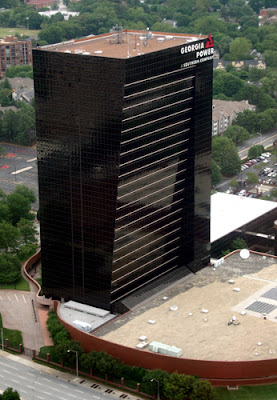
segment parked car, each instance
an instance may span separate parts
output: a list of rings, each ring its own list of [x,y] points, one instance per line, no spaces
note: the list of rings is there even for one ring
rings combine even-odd
[[[238,194],[238,196],[245,196],[246,192],[246,190],[242,189],[244,190],[241,190]]]

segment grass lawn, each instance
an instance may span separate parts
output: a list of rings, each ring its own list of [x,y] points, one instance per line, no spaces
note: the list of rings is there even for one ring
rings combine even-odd
[[[0,27],[0,37],[4,37],[7,35],[15,35],[16,32],[20,34],[20,35],[24,35],[28,36],[33,35],[37,35],[40,30],[30,30],[26,28],[22,28]]]
[[[30,291],[30,288],[28,283],[21,275],[20,278],[14,283],[3,285],[5,284],[0,285],[0,289],[8,289],[15,290],[13,289],[25,291]]]
[[[22,344],[23,346],[23,340],[21,331],[8,329],[7,328],[3,328],[3,334],[4,340],[7,339],[9,340],[9,346],[15,349],[19,349],[19,345]],[[2,328],[3,327],[1,313],[0,316],[0,328]]]
[[[232,399],[241,400],[277,400],[277,384],[271,384],[273,385],[261,386],[251,386],[239,387],[239,390],[232,390],[230,391],[225,388],[215,388],[215,400],[234,400]]]

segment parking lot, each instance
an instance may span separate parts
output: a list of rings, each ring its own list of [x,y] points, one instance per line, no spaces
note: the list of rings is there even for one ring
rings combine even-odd
[[[4,157],[0,157],[0,188],[6,193],[11,193],[15,188],[18,184],[23,184],[30,188],[34,190],[37,200],[32,206],[36,211],[39,207],[38,196],[38,184],[36,156],[36,148],[28,148],[15,145],[2,144],[6,151],[6,155]]]
[[[238,177],[240,185],[236,188],[230,187],[225,193],[240,195],[238,196],[251,197],[257,198],[266,195],[270,195],[270,191],[277,185],[277,162],[276,156],[274,156],[268,152],[263,154],[255,159],[250,160],[241,165],[241,172]],[[246,182],[248,173],[251,173],[257,174],[258,182],[254,184],[248,183]]]

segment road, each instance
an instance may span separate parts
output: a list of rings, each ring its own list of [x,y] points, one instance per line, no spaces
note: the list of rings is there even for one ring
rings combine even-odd
[[[63,380],[59,378],[31,368],[0,356],[0,390],[3,391],[7,388],[10,387],[18,391],[22,399],[27,400],[110,400],[115,398],[107,394],[101,393],[95,389],[83,386],[80,383],[83,379],[79,379],[77,384],[71,381]]]
[[[247,158],[248,155],[248,151],[251,146],[258,144],[262,144],[265,148],[270,146],[277,137],[277,131],[273,131],[266,133],[262,134],[262,136],[256,136],[243,143],[242,145],[238,146],[238,152],[241,159]]]
[[[266,148],[272,145],[273,141],[277,138],[277,131],[273,131],[266,133],[262,134],[262,136],[256,136],[243,143],[243,144],[237,147],[240,158],[243,159],[247,158],[248,154],[248,151],[250,147],[256,144],[261,144]],[[249,172],[256,172],[250,168],[250,169],[240,172],[235,176],[229,179],[224,179],[216,186],[216,190],[221,192],[225,191],[230,188],[229,187],[229,182],[234,179],[240,181],[245,180],[247,177],[246,173]]]

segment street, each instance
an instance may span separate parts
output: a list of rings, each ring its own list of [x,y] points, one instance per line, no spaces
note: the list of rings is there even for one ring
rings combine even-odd
[[[6,358],[0,357],[0,390],[4,391],[6,388],[11,387],[19,392],[22,399],[27,400],[71,400],[69,399],[88,400],[94,399],[99,400],[109,400],[115,398],[106,393],[100,392],[96,389],[86,386],[82,386],[83,378],[76,379],[76,383],[69,381],[63,380],[55,376],[50,375],[43,372],[15,362]],[[92,383],[87,381],[87,383]]]
[[[266,133],[262,134],[262,138],[260,135],[255,137],[251,138],[239,146],[236,148],[238,148],[238,152],[241,159],[247,158],[249,148],[254,145],[259,144],[261,144],[266,148],[272,145],[273,141],[277,138],[277,131],[273,131]],[[236,180],[241,181],[246,179],[247,177],[246,173],[248,172],[252,172],[256,171],[252,168],[247,169],[249,170],[242,171],[240,172],[235,176],[231,178],[226,178],[221,181],[216,187],[216,191],[224,192],[229,189],[229,182],[232,180]]]

